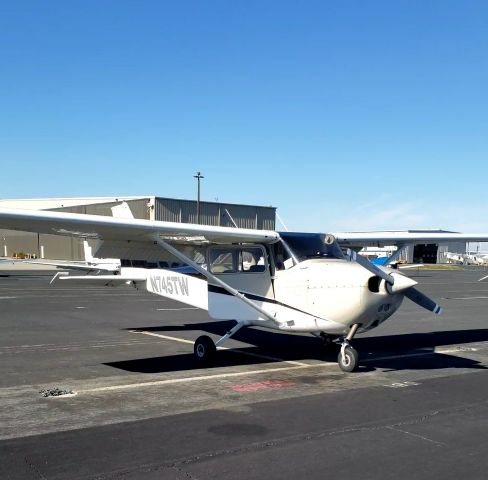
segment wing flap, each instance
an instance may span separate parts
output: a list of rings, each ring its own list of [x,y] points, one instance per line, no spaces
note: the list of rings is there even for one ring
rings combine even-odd
[[[50,283],[52,284],[60,281],[73,283],[77,283],[85,285],[104,286],[113,286],[130,285],[136,283],[145,283],[147,280],[148,270],[137,268],[125,268],[120,275],[71,275],[67,272],[58,272],[53,278]]]

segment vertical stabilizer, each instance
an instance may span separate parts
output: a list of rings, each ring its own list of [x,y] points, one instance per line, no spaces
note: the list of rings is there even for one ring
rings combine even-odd
[[[93,253],[92,248],[89,244],[87,240],[83,240],[83,244],[85,260],[87,262],[92,262],[94,257],[93,258]]]
[[[85,257],[85,261],[88,263],[97,263],[100,259],[95,256],[102,245],[103,241],[95,239],[87,240],[85,239],[83,242],[84,253]]]

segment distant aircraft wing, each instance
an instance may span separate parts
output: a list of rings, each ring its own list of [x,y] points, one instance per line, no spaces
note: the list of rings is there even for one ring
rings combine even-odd
[[[419,263],[417,264],[400,265],[399,264],[397,268],[400,269],[410,269],[422,267],[425,265],[421,263]]]
[[[488,242],[488,233],[469,234],[461,233],[428,232],[430,233],[414,232],[379,231],[377,232],[342,232],[333,234],[340,245],[344,247],[355,248],[360,248],[368,246],[384,247],[385,246],[415,244],[421,244],[447,242]]]
[[[4,229],[72,236],[88,239],[100,239],[106,241],[145,242],[153,242],[154,236],[158,235],[168,243],[188,245],[201,245],[211,243],[225,244],[238,243],[275,243],[279,238],[279,233],[272,231],[210,226],[126,218],[116,218],[103,216],[67,213],[63,212],[41,211],[14,209],[0,209],[0,228]]]

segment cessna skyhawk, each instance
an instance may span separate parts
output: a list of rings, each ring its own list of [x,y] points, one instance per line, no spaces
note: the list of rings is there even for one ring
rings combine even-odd
[[[288,332],[308,332],[326,340],[335,339],[342,345],[337,359],[341,369],[350,373],[358,367],[358,353],[350,343],[355,335],[373,329],[389,318],[400,306],[405,296],[435,314],[441,313],[441,307],[415,288],[417,282],[388,267],[377,267],[356,253],[363,245],[397,245],[401,247],[408,244],[450,241],[488,241],[488,234],[422,233],[383,232],[338,234],[296,233],[221,227],[43,211],[0,209],[0,228],[51,234],[68,235],[98,240],[97,257],[155,260],[174,257],[193,268],[197,274],[193,275],[162,269],[121,268],[120,274],[77,277],[56,275],[58,280],[92,282],[102,285],[118,285],[128,283],[156,294],[207,310],[212,319],[233,319],[236,325],[215,343],[206,335],[197,338],[194,345],[195,357],[201,362],[208,362],[215,354],[216,349],[243,327],[258,326]],[[342,249],[348,247],[347,254]]]

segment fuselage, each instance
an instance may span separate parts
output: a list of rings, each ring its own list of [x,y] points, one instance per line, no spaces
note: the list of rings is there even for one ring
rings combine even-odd
[[[302,262],[291,269],[277,272],[274,282],[276,300],[280,302],[305,311],[311,315],[331,321],[341,325],[342,331],[334,333],[341,334],[345,332],[354,324],[361,323],[360,332],[376,327],[392,315],[401,305],[403,298],[402,293],[394,294],[389,293],[383,281],[376,277],[356,263],[340,259],[313,259]]]
[[[401,305],[403,298],[402,293],[389,293],[384,281],[375,276],[358,264],[344,259],[309,259],[301,262],[288,269],[277,270],[272,278],[268,268],[258,273],[219,274],[218,278],[245,295],[276,319],[272,321],[243,304],[241,300],[233,296],[204,279],[167,270],[156,269],[148,270],[146,286],[148,291],[208,310],[210,316],[216,319],[233,319],[280,330],[299,332],[323,332],[333,335],[342,335],[348,331],[353,324],[360,324],[360,332],[376,327],[390,317]]]

